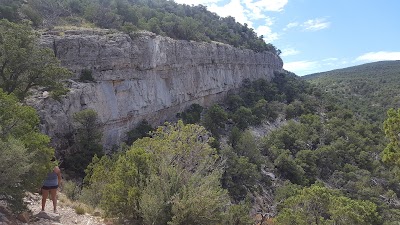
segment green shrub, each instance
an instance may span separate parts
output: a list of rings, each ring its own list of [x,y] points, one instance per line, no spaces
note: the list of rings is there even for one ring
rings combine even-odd
[[[130,39],[135,39],[131,37],[131,33],[132,34],[137,31],[138,31],[138,29],[134,24],[130,23],[125,23],[122,27],[121,25],[121,30],[126,33],[130,35],[129,36],[132,38]]]
[[[287,119],[291,119],[299,116],[303,114],[304,112],[304,107],[302,103],[302,102],[296,100],[296,101],[293,102],[286,106],[286,117]]]
[[[305,177],[305,173],[302,167],[296,164],[296,162],[293,158],[288,152],[289,151],[284,151],[286,152],[281,153],[274,162],[274,164],[277,169],[283,178],[286,179],[290,180],[292,183],[301,185],[305,185],[309,182],[308,181]]]
[[[225,125],[228,120],[228,113],[220,106],[216,104],[215,104],[209,108],[204,116],[203,123],[206,128],[216,137],[220,136],[219,135],[219,130],[225,128]]]
[[[85,206],[84,208],[82,205],[77,205],[76,204],[75,209],[76,214],[81,215],[85,214],[86,212]]]
[[[51,97],[56,100],[60,101],[61,100],[61,96],[62,96],[66,95],[69,91],[69,89],[64,87],[64,86],[61,85],[63,84],[59,84],[58,86],[51,91]]]
[[[27,18],[31,21],[32,21],[32,25],[35,27],[38,27],[42,25],[43,21],[43,19],[41,15],[34,9],[28,5],[23,5],[21,8],[22,13],[26,15]]]
[[[18,20],[19,15],[18,17],[17,7],[13,5],[9,6],[10,5],[0,5],[0,19],[8,19],[10,21],[14,21]]]
[[[382,224],[381,218],[379,217],[376,204],[370,201],[352,199],[319,184],[315,184],[304,188],[285,200],[279,207],[279,211],[276,217],[276,224],[282,225],[291,224],[366,224]]]
[[[92,75],[92,71],[89,69],[83,69],[81,72],[81,74],[79,80],[82,82],[93,82],[94,80],[93,76]]]
[[[96,207],[100,204],[101,196],[99,191],[93,188],[83,188],[79,197],[79,201],[91,206],[95,208]]]
[[[98,118],[97,112],[92,109],[86,109],[81,111],[74,114],[73,117],[75,124],[75,144],[72,149],[72,150],[65,158],[65,166],[67,170],[74,173],[71,175],[76,175],[82,177],[86,174],[84,171],[95,155],[99,156],[103,156],[103,147],[101,144],[101,138],[102,134],[100,129],[102,125]]]
[[[150,137],[149,132],[153,130],[153,128],[146,120],[142,120],[136,127],[127,133],[127,139],[126,144],[130,146],[135,141],[140,138],[145,137]]]
[[[242,130],[246,129],[252,122],[254,119],[254,115],[253,117],[251,109],[242,106],[237,110],[236,110],[232,117],[234,122],[235,122],[237,127]]]
[[[229,206],[230,201],[226,191],[221,188],[220,183],[223,166],[217,159],[216,151],[208,145],[208,132],[201,126],[192,124],[184,125],[181,120],[175,125],[167,125],[158,129],[152,134],[152,138],[144,138],[137,140],[129,150],[119,155],[113,160],[104,155],[101,159],[95,158],[89,167],[85,181],[89,186],[101,194],[100,207],[105,210],[105,215],[111,215],[127,221],[131,224],[205,224],[222,224],[223,218]]]
[[[20,104],[14,95],[5,93],[0,88],[0,169],[0,197],[1,201],[7,204],[11,210],[16,212],[24,210],[26,204],[23,200],[26,192],[34,192],[42,183],[46,175],[55,165],[50,160],[54,154],[54,150],[49,147],[50,138],[42,133],[38,132],[39,117],[34,108]]]
[[[260,177],[260,173],[257,169],[257,165],[250,162],[249,158],[242,156],[238,156],[231,148],[225,148],[227,149],[222,149],[221,154],[223,157],[227,159],[226,164],[226,168],[221,179],[222,187],[227,190],[231,198],[235,202],[239,202],[245,199],[247,195],[249,190],[253,189]]]
[[[235,148],[237,145],[242,134],[241,132],[243,132],[236,126],[234,126],[231,130],[230,134],[228,138],[228,144],[232,146],[231,147]]]
[[[236,225],[248,225],[255,224],[255,222],[253,218],[249,215],[250,209],[250,204],[246,202],[240,202],[240,203],[236,205],[232,205],[226,215],[225,219],[224,224],[229,225],[235,224]]]
[[[51,95],[53,99],[60,100],[61,98],[61,96],[65,95],[70,91],[67,89],[57,89],[59,90],[55,90],[51,92]]]
[[[201,112],[203,111],[203,107],[198,104],[192,104],[190,107],[183,112],[177,114],[177,117],[182,119],[185,124],[194,124],[199,122],[201,117]]]
[[[62,192],[70,199],[75,201],[76,200],[80,197],[81,189],[78,184],[73,181],[68,180],[64,180],[66,181],[63,181],[63,187]]]
[[[244,106],[245,104],[244,100],[238,95],[230,95],[228,96],[227,97],[226,102],[228,106],[229,110],[233,111],[233,112],[237,110],[240,106]]]

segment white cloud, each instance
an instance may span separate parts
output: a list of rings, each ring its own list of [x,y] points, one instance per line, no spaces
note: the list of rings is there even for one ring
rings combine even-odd
[[[295,62],[284,63],[283,68],[286,70],[294,72],[299,75],[304,75],[314,70],[318,67],[318,62],[316,61],[293,61]]]
[[[270,20],[272,25],[272,21],[268,16],[267,17],[265,12],[268,11],[282,11],[284,7],[288,2],[288,0],[262,0],[258,1],[250,0],[242,0],[242,4],[243,2],[245,7],[246,16],[252,20],[264,19],[269,20]]]
[[[348,64],[348,62],[347,62],[342,59],[335,58],[331,57],[333,58],[327,58],[314,61],[306,61],[308,60],[300,61],[296,61],[285,63],[284,63],[283,67],[284,69],[295,73],[300,76],[314,73],[324,71],[326,71],[338,68],[338,65],[342,65],[339,67],[341,67]]]
[[[288,0],[258,0],[260,1],[254,0],[243,0],[242,2],[245,4],[246,8],[247,8],[253,12],[257,13],[261,13],[261,11],[282,11],[288,2]],[[224,1],[222,0],[173,0],[177,3],[181,4],[194,5],[198,5],[200,4],[208,6],[220,2]],[[264,16],[261,18],[265,18]],[[261,15],[263,14],[258,14]]]
[[[283,57],[288,56],[296,55],[300,53],[301,52],[297,50],[292,48],[285,48],[287,49],[283,49],[281,54],[279,55]]]
[[[301,27],[305,30],[310,31],[315,31],[325,29],[329,27],[330,26],[330,22],[326,21],[326,19],[322,18],[317,18],[315,19],[310,19],[302,23],[296,22],[292,22],[286,25],[287,26],[283,29],[284,31],[297,27]]]
[[[245,9],[241,3],[240,0],[231,0],[230,2],[225,5],[221,6],[219,6],[216,4],[211,4],[208,8],[209,11],[217,13],[219,16],[224,17],[230,16],[234,17],[237,22],[242,23],[242,24],[247,23],[249,27],[252,27],[252,23],[247,17],[245,11]]]
[[[270,17],[266,17],[265,20],[265,24],[268,26],[272,26],[274,23],[274,19]]]
[[[330,26],[330,22],[328,22],[323,18],[315,18],[317,19],[312,19],[308,20],[302,24],[302,28],[303,26],[305,30],[314,31],[321,30],[329,27]]]
[[[337,61],[340,59],[336,58],[331,57],[333,58],[328,58],[321,60],[321,66],[323,67],[334,66],[338,64]]]
[[[375,61],[394,60],[400,60],[400,52],[390,52],[381,51],[377,52],[369,52],[362,55],[356,58],[356,61],[362,61],[371,62]]]
[[[261,0],[257,1],[251,0],[244,0],[246,7],[253,11],[258,9],[264,11],[282,11],[288,2],[288,0]]]
[[[285,30],[288,29],[296,27],[300,25],[298,22],[292,22],[288,24],[287,23]]]
[[[278,39],[278,34],[273,32],[272,31],[269,26],[260,26],[255,30],[258,35],[262,35],[264,36],[264,40],[268,43],[272,42]]]
[[[250,19],[255,20],[264,19],[268,17],[263,12],[262,8],[258,7],[255,6],[251,4],[251,1],[253,0],[243,0],[244,3],[246,8],[246,14]]]
[[[271,27],[274,23],[274,19],[270,17],[266,16],[266,11],[282,11],[288,2],[288,0],[229,0],[229,2],[223,5],[221,5],[222,0],[174,0],[178,3],[193,4],[195,5],[200,4],[206,5],[208,10],[217,14],[222,17],[230,16],[234,17],[236,21],[242,24],[247,24],[249,28],[254,28],[258,35],[263,35],[266,42],[271,42],[277,40],[279,35],[271,30]],[[264,24],[255,28],[252,23],[257,20],[258,24],[260,19],[264,19]]]
[[[336,61],[340,59],[332,57],[330,58],[328,58],[321,60],[325,62],[332,61]]]
[[[224,6],[219,6],[216,4],[212,4],[207,8],[211,11],[214,12],[223,17],[231,16],[235,18],[236,21],[242,23],[242,24],[246,23],[249,27],[253,27],[252,20],[264,19],[264,25],[258,26],[255,30],[258,35],[264,35],[264,40],[268,43],[277,40],[279,35],[271,30],[270,26],[274,24],[273,18],[264,15],[261,7],[257,8],[253,11],[243,5],[240,0],[232,0]],[[247,1],[249,0],[244,0]]]

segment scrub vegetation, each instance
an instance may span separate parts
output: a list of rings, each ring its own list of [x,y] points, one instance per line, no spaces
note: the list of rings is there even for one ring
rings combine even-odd
[[[106,216],[119,219],[130,224],[255,224],[255,212],[261,217],[261,223],[276,224],[395,224],[400,218],[399,152],[400,112],[398,107],[399,62],[383,62],[311,76],[306,81],[289,72],[276,73],[271,80],[244,80],[239,90],[233,90],[224,101],[206,108],[194,105],[177,114],[178,122],[154,128],[145,120],[127,134],[127,140],[109,155],[102,152],[100,126],[96,111],[89,109],[74,114],[75,133],[71,135],[71,145],[66,155],[62,155],[63,165],[72,177],[82,182],[75,184],[68,180],[68,195],[73,199],[104,210]],[[25,191],[35,191],[51,166],[50,160],[55,151],[49,146],[50,138],[39,132],[39,117],[34,109],[23,104],[34,88],[66,94],[62,81],[71,74],[61,66],[50,50],[38,48],[36,31],[32,28],[47,29],[62,25],[87,26],[116,29],[129,33],[142,29],[179,39],[202,41],[217,41],[260,52],[265,51],[280,52],[274,46],[267,44],[248,27],[235,22],[233,18],[221,18],[201,6],[180,5],[171,1],[77,0],[41,0],[23,1],[0,0],[0,33],[0,174],[0,199],[16,212],[24,209],[23,199]],[[91,82],[91,76],[86,70],[81,77],[81,82]]]

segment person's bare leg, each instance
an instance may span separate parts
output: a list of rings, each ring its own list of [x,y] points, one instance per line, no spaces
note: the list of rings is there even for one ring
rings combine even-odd
[[[57,211],[57,189],[51,189],[50,192],[51,198],[53,202],[53,206],[55,214]]]
[[[46,190],[42,189],[42,211],[46,210],[45,209],[46,201],[48,197],[49,193],[49,190]]]

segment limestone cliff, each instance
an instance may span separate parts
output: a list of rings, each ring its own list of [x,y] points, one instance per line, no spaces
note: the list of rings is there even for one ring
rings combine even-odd
[[[90,69],[96,82],[90,83],[82,83],[70,81],[70,92],[59,101],[48,98],[37,98],[29,102],[38,109],[42,122],[42,131],[51,136],[56,148],[62,148],[66,141],[62,137],[72,132],[72,114],[87,108],[95,109],[104,125],[103,143],[107,149],[116,144],[125,137],[126,132],[133,128],[140,120],[145,119],[155,126],[174,118],[177,113],[194,103],[207,106],[223,98],[228,91],[238,88],[244,78],[252,80],[260,78],[270,79],[275,71],[281,71],[283,64],[279,56],[269,52],[261,53],[239,49],[220,43],[203,43],[172,39],[155,35],[150,33],[139,33],[132,36],[120,33],[113,33],[105,30],[93,31],[67,31],[60,33],[51,33],[43,34],[41,40],[43,45],[52,48],[64,66],[74,72],[77,79],[83,69]]]

